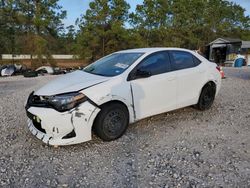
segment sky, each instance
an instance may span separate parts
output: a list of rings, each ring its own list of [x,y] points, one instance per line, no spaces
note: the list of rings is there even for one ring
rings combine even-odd
[[[80,17],[81,15],[85,13],[85,12],[88,8],[89,2],[91,2],[91,0],[59,0],[59,3],[62,7],[62,9],[67,11],[67,18],[63,20],[63,22],[65,26],[66,27],[70,25],[75,25],[75,23],[76,19]],[[235,2],[245,8],[246,10],[245,14],[248,15],[250,15],[250,0],[231,0],[229,1]],[[131,7],[130,11],[134,11],[136,7],[137,4],[142,4],[143,0],[127,0]]]

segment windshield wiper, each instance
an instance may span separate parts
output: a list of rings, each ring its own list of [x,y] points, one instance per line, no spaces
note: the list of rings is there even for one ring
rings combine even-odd
[[[92,72],[84,70],[82,71],[92,74],[101,76],[108,77],[113,76],[111,75],[107,75],[99,73]]]

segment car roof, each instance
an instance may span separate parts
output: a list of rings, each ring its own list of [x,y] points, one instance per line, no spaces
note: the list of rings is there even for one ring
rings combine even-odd
[[[124,50],[116,52],[117,53],[150,53],[159,51],[168,50],[177,50],[186,51],[193,52],[190,50],[181,48],[165,47],[155,47],[153,48],[142,48],[132,49]]]

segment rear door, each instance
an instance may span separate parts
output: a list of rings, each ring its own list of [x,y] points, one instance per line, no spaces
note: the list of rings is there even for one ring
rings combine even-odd
[[[134,104],[134,108],[136,116],[136,120],[164,112],[175,109],[176,107],[176,72],[171,72],[170,61],[169,55],[167,51],[161,51],[150,55],[144,59],[142,61],[130,74],[130,75],[135,75],[138,70],[146,71],[151,73],[151,76],[146,78],[140,78],[133,76],[130,82],[133,99]]]
[[[177,108],[179,108],[195,104],[198,102],[199,95],[206,75],[205,74],[206,69],[204,65],[199,59],[189,52],[185,51],[177,50],[173,51],[170,51],[171,64],[176,73],[177,79]]]

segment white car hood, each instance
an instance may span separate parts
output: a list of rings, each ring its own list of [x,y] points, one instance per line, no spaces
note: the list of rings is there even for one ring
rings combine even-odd
[[[44,96],[48,96],[65,93],[71,92],[78,91],[83,89],[106,81],[110,79],[109,77],[105,77],[87,73],[83,71],[74,71],[74,72],[64,75],[50,82],[38,90],[34,93],[35,95]]]

